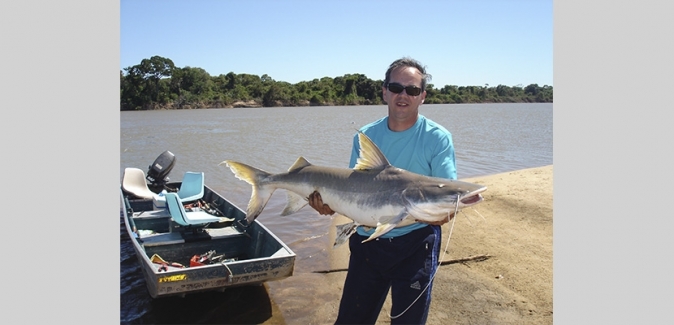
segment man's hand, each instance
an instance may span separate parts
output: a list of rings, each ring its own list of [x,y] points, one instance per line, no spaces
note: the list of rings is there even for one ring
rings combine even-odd
[[[324,215],[331,215],[335,213],[328,205],[323,203],[320,193],[316,191],[315,191],[309,195],[308,199],[309,205],[321,214]]]
[[[429,222],[420,220],[417,220],[418,222],[433,225],[441,226],[444,224],[449,222],[454,216],[454,212],[452,212],[444,219],[440,221],[433,222]]]

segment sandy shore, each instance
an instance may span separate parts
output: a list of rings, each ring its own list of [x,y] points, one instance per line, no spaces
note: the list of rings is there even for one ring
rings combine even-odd
[[[488,186],[484,195],[485,201],[476,207],[477,212],[470,209],[459,215],[452,229],[452,222],[443,226],[442,251],[446,251],[439,271],[435,279],[431,309],[427,324],[553,324],[552,283],[553,165],[541,167],[463,180]],[[273,296],[283,299],[274,299],[272,317],[263,324],[332,324],[335,320],[346,272],[339,270],[347,267],[349,250],[346,244],[334,249],[327,250],[330,255],[330,273],[303,272],[284,280],[283,286],[272,285]],[[389,324],[390,296],[386,302],[376,324]],[[347,223],[348,219],[341,217],[334,217],[334,224]],[[474,258],[483,254],[486,258],[461,262],[458,260]]]

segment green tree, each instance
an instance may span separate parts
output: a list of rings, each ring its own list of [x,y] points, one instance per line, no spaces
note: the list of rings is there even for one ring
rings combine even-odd
[[[347,74],[333,78],[327,76],[293,84],[275,80],[268,75],[237,74],[232,72],[212,78],[204,69],[196,67],[177,68],[170,59],[154,56],[149,59],[142,60],[140,64],[120,70],[120,102],[121,110],[130,110],[164,108],[184,108],[223,107],[230,105],[236,101],[248,101],[252,100],[265,106],[318,105],[367,105],[384,103],[381,96],[382,80],[373,80],[362,74]],[[433,84],[426,84],[426,104],[445,103],[517,102],[553,102],[553,86],[531,84],[523,88],[521,84],[511,87],[499,84],[495,87],[485,86],[466,86],[446,85],[438,90]]]
[[[160,80],[163,78],[170,78],[175,67],[174,63],[170,59],[158,56],[154,56],[149,59],[143,59],[140,64],[124,69],[127,73],[129,83],[135,87],[137,91],[138,100],[134,100],[135,104],[142,106],[143,109],[147,109],[152,103],[156,103],[160,101],[160,91],[168,90],[160,86]]]

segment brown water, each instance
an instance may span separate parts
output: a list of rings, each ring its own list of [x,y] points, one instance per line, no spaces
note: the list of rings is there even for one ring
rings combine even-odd
[[[386,115],[386,106],[340,106],[336,107],[298,107],[215,109],[127,112],[120,112],[120,181],[125,167],[136,167],[145,170],[166,149],[176,155],[176,164],[170,175],[171,180],[179,181],[185,171],[204,171],[207,185],[244,210],[250,197],[250,185],[235,178],[229,169],[218,164],[227,159],[239,161],[272,172],[286,171],[300,155],[316,165],[340,167],[348,166],[353,135],[359,127]],[[482,104],[422,105],[420,113],[444,126],[452,133],[456,152],[458,175],[460,179],[553,164],[553,104],[518,104]],[[273,294],[283,287],[283,280],[253,289],[233,289],[217,294],[217,299],[211,299],[213,294],[198,295],[177,300],[154,301],[150,298],[120,218],[120,289],[121,299],[120,314],[122,323],[152,323],[163,322],[186,323],[260,323],[273,315],[272,309],[284,298]],[[308,272],[327,268],[326,250],[332,243],[327,242],[332,218],[319,215],[308,206],[289,217],[278,217],[285,204],[285,193],[279,191],[274,194],[258,219],[293,249],[297,256],[295,272]],[[233,303],[253,299],[255,304],[243,304],[235,308]],[[176,313],[177,305],[190,312]],[[203,303],[215,300],[221,303]]]

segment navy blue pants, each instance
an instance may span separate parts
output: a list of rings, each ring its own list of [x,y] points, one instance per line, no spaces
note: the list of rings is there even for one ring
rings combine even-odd
[[[367,238],[354,233],[349,240],[350,254],[349,266],[340,303],[336,324],[375,324],[390,288],[392,299],[391,324],[425,324],[431,300],[431,286],[429,282],[438,265],[439,246],[441,237],[441,228],[437,226],[428,226],[391,239],[382,238],[364,243],[360,243]]]

